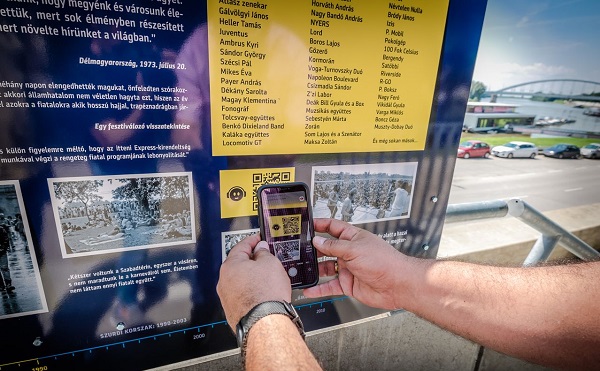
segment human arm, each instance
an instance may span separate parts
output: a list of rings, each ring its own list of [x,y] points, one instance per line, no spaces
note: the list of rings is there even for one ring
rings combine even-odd
[[[297,328],[288,317],[284,315],[275,314],[264,317],[254,325],[249,333],[245,366],[247,370],[321,370],[319,365],[299,333]]]
[[[241,318],[257,305],[267,301],[291,301],[291,287],[289,279],[281,263],[269,251],[266,242],[260,242],[259,235],[253,235],[246,238],[233,247],[221,268],[217,290],[229,324],[234,331]],[[247,341],[246,366],[247,370],[292,369],[321,369],[300,335],[295,325],[286,315],[274,314],[262,318],[255,323],[249,331]]]
[[[352,296],[367,305],[387,309],[405,309],[454,333],[501,352],[536,363],[558,368],[587,368],[600,366],[600,323],[596,320],[600,310],[592,293],[600,292],[600,282],[597,278],[600,262],[569,265],[521,268],[496,267],[460,262],[420,259],[401,254],[375,235],[340,221],[315,218],[315,231],[328,233],[340,240],[315,238],[314,243],[322,254],[338,257],[339,273],[337,278],[303,291],[306,297],[315,297],[341,294]],[[321,275],[334,275],[334,261],[320,262]]]
[[[600,369],[600,325],[597,318],[600,313],[595,296],[600,290],[597,277],[600,270],[600,262],[553,266],[517,268],[485,266],[449,261],[434,262],[425,272],[425,280],[416,310],[410,309],[420,316],[464,337],[503,353],[532,362],[559,369]]]

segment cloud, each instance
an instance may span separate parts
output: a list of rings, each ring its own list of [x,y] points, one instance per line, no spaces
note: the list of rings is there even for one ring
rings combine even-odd
[[[525,16],[524,16],[517,22],[516,27],[526,27],[529,22],[529,17]]]
[[[575,74],[575,70],[572,69],[565,66],[560,66],[547,65],[543,63],[536,63],[527,65],[523,65],[516,63],[504,63],[498,65],[498,68],[496,72],[504,75],[508,77],[516,78],[518,77],[522,78],[523,82],[527,81],[557,78],[563,78]]]
[[[476,69],[474,79],[482,82],[487,85],[489,89],[498,89],[527,82],[534,81],[554,79],[573,78],[578,75],[576,70],[560,65],[549,65],[542,63],[536,63],[525,65],[517,63],[492,63],[489,62],[481,65]]]

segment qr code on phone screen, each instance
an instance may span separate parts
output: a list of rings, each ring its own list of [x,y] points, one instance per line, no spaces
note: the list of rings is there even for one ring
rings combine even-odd
[[[280,261],[285,262],[299,260],[300,258],[300,239],[296,240],[291,240],[278,242],[274,242],[273,246],[276,256]]]
[[[284,231],[283,232],[284,235],[299,234],[300,232],[300,218],[297,216],[292,216],[288,217],[282,217],[283,227]]]

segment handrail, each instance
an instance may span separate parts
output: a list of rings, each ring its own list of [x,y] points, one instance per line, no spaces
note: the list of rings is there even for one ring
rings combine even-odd
[[[508,213],[508,205],[506,201],[502,200],[494,200],[492,201],[486,201],[448,205],[445,220],[446,223],[466,221],[489,218],[498,218],[506,216]]]
[[[508,201],[502,200],[485,201],[479,202],[448,205],[445,222],[449,223],[490,218],[505,217],[508,213],[541,233],[524,262],[523,265],[533,265],[545,261],[559,242],[567,250],[582,260],[594,260],[600,258],[600,253],[573,234],[562,227],[522,200],[514,197]]]

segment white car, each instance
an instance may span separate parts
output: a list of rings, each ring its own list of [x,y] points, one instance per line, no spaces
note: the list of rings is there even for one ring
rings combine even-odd
[[[600,143],[591,143],[581,148],[580,152],[583,157],[595,159],[596,158],[600,158]]]
[[[496,146],[492,148],[492,153],[494,156],[506,158],[520,157],[527,158],[535,158],[538,152],[538,148],[533,143],[517,141],[513,141],[500,146]]]

